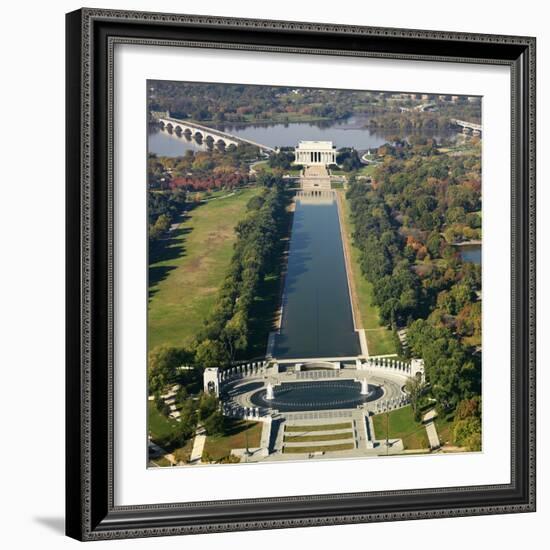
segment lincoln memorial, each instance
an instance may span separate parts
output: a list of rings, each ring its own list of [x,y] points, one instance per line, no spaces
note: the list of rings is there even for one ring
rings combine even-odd
[[[325,166],[336,163],[336,148],[331,141],[300,141],[298,145],[295,149],[295,163],[306,166],[317,165],[323,165]]]

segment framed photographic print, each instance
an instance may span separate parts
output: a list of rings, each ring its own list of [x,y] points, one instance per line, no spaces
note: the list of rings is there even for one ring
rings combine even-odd
[[[535,38],[84,9],[67,14],[67,535],[86,540],[534,511],[535,503]]]

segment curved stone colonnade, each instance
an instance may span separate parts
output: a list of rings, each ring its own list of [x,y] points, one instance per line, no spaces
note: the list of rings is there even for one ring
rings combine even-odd
[[[259,421],[265,420],[278,411],[273,408],[257,407],[250,398],[259,391],[288,382],[298,382],[309,380],[351,379],[361,383],[364,388],[368,384],[383,388],[383,394],[377,399],[363,404],[362,408],[367,412],[377,414],[405,406],[410,402],[403,390],[404,383],[412,376],[419,376],[424,380],[424,366],[422,360],[414,359],[409,363],[386,357],[372,357],[364,361],[357,359],[355,365],[343,366],[338,362],[328,363],[323,367],[318,361],[309,365],[305,362],[287,366],[281,371],[278,362],[258,361],[236,365],[222,371],[216,368],[204,370],[204,391],[213,392],[222,397],[222,409],[225,415],[243,419]],[[303,370],[309,366],[313,370]]]
[[[409,362],[401,361],[390,357],[382,356],[370,356],[366,361],[356,360],[356,368],[361,370],[374,369],[380,370],[384,372],[391,372],[406,378],[418,376],[424,383],[425,379],[424,362],[422,359],[413,359]]]
[[[409,362],[402,361],[389,357],[375,357],[370,357],[365,361],[356,360],[356,367],[361,370],[370,372],[374,375],[378,376],[384,380],[393,380],[403,386],[410,377],[420,377],[423,383],[425,380],[424,361],[421,359],[413,359]],[[400,408],[409,404],[410,400],[402,389],[401,395],[388,395],[376,402],[372,411],[376,414]]]
[[[225,415],[250,420],[260,420],[265,416],[268,411],[252,406],[252,404],[241,404],[234,401],[236,387],[256,381],[262,385],[265,383],[266,375],[269,362],[264,360],[236,365],[223,370],[216,368],[207,368],[204,373],[203,378],[205,392],[212,392],[219,396],[223,397],[222,402],[222,410]]]
[[[278,412],[273,408],[257,407],[250,398],[259,391],[289,382],[302,382],[314,380],[328,380],[332,379],[353,380],[361,383],[364,388],[369,384],[383,389],[383,393],[378,399],[364,403],[361,407],[373,415],[406,406],[410,402],[402,387],[410,377],[418,376],[424,381],[424,362],[420,359],[414,359],[410,362],[401,361],[388,357],[370,357],[365,361],[356,358],[355,365],[342,366],[339,362],[325,362],[297,363],[293,365],[286,365],[283,369],[277,362],[255,361],[234,366],[224,370],[209,368],[204,371],[204,391],[214,393],[222,398],[222,410],[225,415],[248,420],[261,421],[271,417],[272,413]]]

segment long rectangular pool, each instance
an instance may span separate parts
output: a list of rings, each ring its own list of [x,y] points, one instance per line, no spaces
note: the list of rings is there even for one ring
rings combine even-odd
[[[278,358],[342,357],[358,355],[360,351],[359,338],[354,328],[338,211],[335,196],[297,198],[293,222],[286,279],[283,297],[283,313],[280,333],[276,336],[273,357]]]

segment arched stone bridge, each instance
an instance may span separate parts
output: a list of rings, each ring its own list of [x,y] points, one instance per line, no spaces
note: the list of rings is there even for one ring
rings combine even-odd
[[[272,153],[276,151],[274,148],[225,132],[202,125],[194,122],[177,119],[173,117],[165,116],[167,117],[158,117],[157,120],[162,127],[170,129],[175,132],[179,132],[190,135],[194,138],[200,136],[204,142],[210,137],[216,145],[223,144],[223,146],[245,144],[252,145],[259,148],[263,153]]]
[[[482,131],[482,125],[474,123],[457,119],[451,119],[451,123],[457,126],[462,127],[464,132],[471,132],[475,135],[480,135]]]

